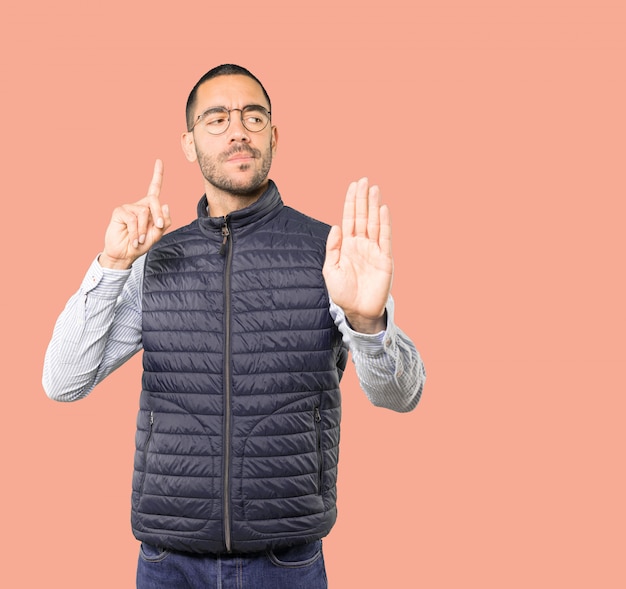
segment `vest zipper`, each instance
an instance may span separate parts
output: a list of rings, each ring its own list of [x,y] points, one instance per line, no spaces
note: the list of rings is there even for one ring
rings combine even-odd
[[[316,406],[314,409],[314,416],[316,439],[317,463],[317,492],[320,496],[322,494],[323,474],[323,454],[322,447],[321,424],[321,419],[320,408]]]
[[[220,255],[224,256],[226,254],[225,253],[230,232],[229,228],[227,224],[226,217],[223,225],[222,226],[221,230],[223,238],[221,246],[219,251]]]
[[[224,365],[223,369],[224,381],[224,439],[223,492],[224,538],[226,551],[231,553],[231,499],[230,495],[231,445],[231,341],[231,287],[232,239],[228,224],[228,217],[224,217],[222,228],[223,241],[220,250],[220,255],[226,255],[224,282]]]
[[[141,486],[139,492],[139,500],[142,497],[146,478],[147,474],[147,466],[148,450],[150,443],[152,435],[154,420],[154,415],[151,409],[149,420],[149,429],[147,438],[144,447],[143,451],[144,459],[144,468],[143,477],[141,482]]]

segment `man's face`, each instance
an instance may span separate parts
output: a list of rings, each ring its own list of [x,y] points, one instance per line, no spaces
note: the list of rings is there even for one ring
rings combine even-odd
[[[207,183],[216,189],[240,196],[253,196],[261,193],[266,188],[266,182],[277,143],[277,130],[270,124],[260,132],[251,132],[243,126],[239,110],[235,110],[230,113],[230,124],[225,132],[219,135],[213,135],[207,132],[202,124],[198,124],[192,131],[183,134],[183,148],[189,161],[197,160]],[[211,108],[241,109],[250,105],[260,105],[269,110],[269,106],[261,88],[253,79],[242,75],[217,76],[198,87],[194,112],[194,121],[202,113]]]

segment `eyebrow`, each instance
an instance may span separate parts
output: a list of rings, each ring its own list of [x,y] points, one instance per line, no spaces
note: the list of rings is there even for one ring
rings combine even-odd
[[[215,107],[210,107],[201,112],[196,118],[200,118],[208,114],[215,113],[213,112],[218,112],[227,111],[226,107],[220,106],[213,106]]]
[[[217,112],[221,112],[230,110],[223,106],[214,106],[206,109],[199,114],[196,118],[196,120],[206,115]],[[241,110],[247,109],[262,110],[268,113],[271,112],[267,108],[261,105],[255,104],[250,104],[243,106]],[[239,110],[241,109],[233,109],[235,110]]]

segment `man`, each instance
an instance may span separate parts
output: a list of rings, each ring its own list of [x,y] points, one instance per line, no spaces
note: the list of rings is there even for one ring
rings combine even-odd
[[[193,88],[187,104],[187,130],[181,137],[186,159],[199,162],[206,191],[198,206],[198,220],[164,236],[171,223],[168,207],[159,201],[164,166],[157,160],[147,197],[115,209],[105,236],[105,246],[57,322],[45,359],[43,383],[50,398],[69,402],[86,396],[98,382],[142,348],[144,369],[137,428],[132,500],[133,533],[142,542],[137,575],[138,588],[223,587],[315,589],[327,586],[320,542],[335,522],[340,406],[339,383],[350,348],[362,387],[373,403],[398,411],[411,411],[419,400],[425,376],[419,355],[410,340],[393,324],[391,235],[388,208],[380,203],[379,189],[362,179],[348,187],[342,225],[330,228],[284,205],[269,172],[279,133],[271,123],[271,101],[259,80],[241,66],[221,65],[208,72]]]

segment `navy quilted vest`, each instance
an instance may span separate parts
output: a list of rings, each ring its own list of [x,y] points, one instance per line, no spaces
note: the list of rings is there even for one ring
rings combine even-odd
[[[165,236],[147,253],[143,298],[143,388],[138,419],[132,501],[132,526],[137,539],[174,550],[197,552],[250,552],[311,541],[326,536],[335,522],[340,410],[339,383],[348,354],[329,312],[329,301],[321,271],[329,227],[284,205],[274,183],[256,203],[223,219],[206,217],[206,196],[198,203],[198,220]]]

